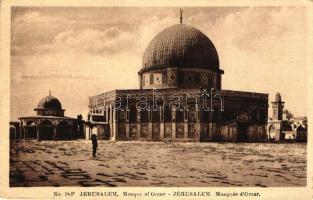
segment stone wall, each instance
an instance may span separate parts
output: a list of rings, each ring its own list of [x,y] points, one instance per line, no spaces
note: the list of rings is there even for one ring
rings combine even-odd
[[[137,90],[116,90],[103,94],[104,110],[100,112],[106,117],[106,122],[110,128],[110,134],[111,140],[147,140],[160,141],[164,140],[187,141],[217,141],[240,142],[259,142],[267,140],[266,127],[267,120],[268,98],[268,94],[242,92],[223,90],[216,91],[222,97],[214,100],[210,111],[196,110],[194,105],[195,101],[193,98],[183,102],[183,106],[189,107],[189,110],[179,111],[152,111],[148,110],[139,112],[134,106],[136,103],[136,98],[127,100],[131,108],[129,111],[116,111],[112,106],[112,102],[119,97],[123,99],[122,103],[125,104],[125,100],[128,94],[135,95],[146,95],[151,106],[154,95],[161,94],[167,98],[167,95],[180,95],[187,100],[187,96],[198,96],[202,93],[200,89],[183,89],[163,89],[155,91],[149,89]],[[92,112],[97,109],[90,105],[89,107]],[[201,98],[198,103],[202,105]],[[223,100],[224,107],[220,104]]]

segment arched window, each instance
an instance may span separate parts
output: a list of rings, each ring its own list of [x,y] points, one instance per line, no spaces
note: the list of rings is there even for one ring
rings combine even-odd
[[[147,110],[144,110],[140,111],[140,119],[142,123],[148,123],[149,121],[149,117],[148,116],[149,114]]]
[[[152,122],[155,123],[159,123],[160,121],[160,111],[158,110],[154,111],[152,111]]]
[[[131,105],[130,108],[130,120],[129,118],[130,123],[136,123],[137,121],[137,110],[135,105]]]
[[[184,111],[177,110],[176,113],[176,121],[177,123],[181,123],[184,122]]]
[[[164,112],[164,121],[165,123],[169,123],[172,122],[172,113],[171,109],[170,109],[167,107],[165,107]]]
[[[154,75],[152,74],[150,74],[150,85],[153,85],[154,83]]]
[[[145,86],[145,76],[143,74],[142,81],[142,85]]]

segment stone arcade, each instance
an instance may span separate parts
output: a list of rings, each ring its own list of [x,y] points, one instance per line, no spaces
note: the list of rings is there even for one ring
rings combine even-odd
[[[49,95],[45,97],[39,102],[38,107],[34,109],[38,114],[35,116],[27,116],[19,118],[20,122],[20,129],[21,127],[20,135],[18,139],[26,139],[49,140],[63,140],[76,139],[83,136],[80,133],[82,132],[78,130],[78,123],[77,119],[63,116],[65,111],[62,107],[60,101],[49,92]]]
[[[89,97],[89,104],[88,123],[97,129],[98,137],[103,139],[118,140],[181,141],[221,141],[244,142],[262,142],[267,140],[267,130],[268,94],[222,90],[222,76],[224,71],[220,69],[218,53],[210,39],[199,30],[194,27],[183,24],[181,19],[181,23],[165,29],[154,38],[147,47],[143,56],[142,69],[138,72],[139,82],[139,89],[123,90],[116,90]],[[167,97],[176,95],[184,99],[183,103],[188,105],[189,110],[176,110],[167,105],[164,110],[156,110],[150,109],[141,111],[137,109],[138,98],[130,98],[126,103],[127,95],[139,96],[144,95],[152,102],[154,92],[158,95]],[[211,91],[211,87],[221,98],[213,99],[213,111],[205,111],[196,107],[196,101],[191,98],[186,100],[188,96],[200,96],[203,90]],[[120,101],[121,98],[123,103],[128,105],[130,109],[119,110],[115,109],[115,102]],[[224,111],[221,111],[221,100],[224,104]],[[89,128],[89,138],[91,132]]]

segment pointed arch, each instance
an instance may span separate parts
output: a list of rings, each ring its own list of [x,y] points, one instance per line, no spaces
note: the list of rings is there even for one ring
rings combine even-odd
[[[57,133],[57,138],[61,140],[70,140],[71,138],[71,127],[67,120],[64,120],[60,121],[57,125],[56,131]]]
[[[53,125],[52,121],[51,121],[47,119],[46,119],[42,121],[41,121],[38,127],[39,131],[39,139],[42,140],[52,140],[53,138],[54,131],[53,130]]]

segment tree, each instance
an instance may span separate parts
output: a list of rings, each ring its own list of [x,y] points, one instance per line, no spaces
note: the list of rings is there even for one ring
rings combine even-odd
[[[83,119],[83,118],[82,114],[78,114],[80,115],[77,115],[77,119],[80,121],[84,120]]]
[[[286,115],[286,118],[289,122],[290,120],[291,119],[295,116],[288,110],[286,109],[282,112]]]

